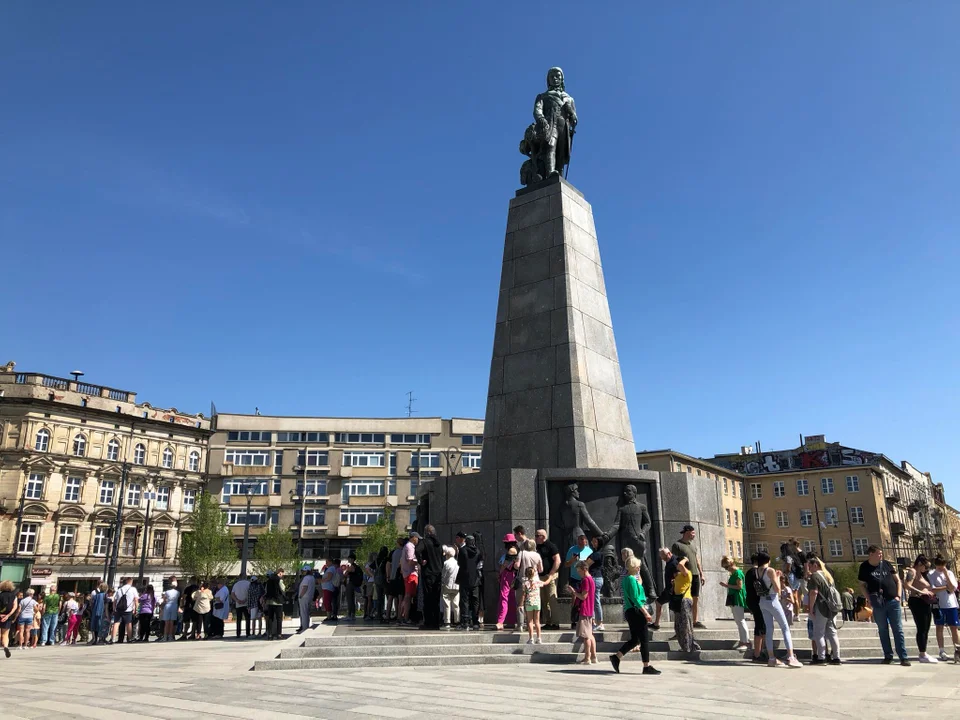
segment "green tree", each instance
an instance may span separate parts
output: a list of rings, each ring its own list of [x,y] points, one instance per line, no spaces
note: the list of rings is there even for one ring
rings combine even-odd
[[[208,580],[226,575],[237,560],[238,554],[230,532],[226,525],[226,518],[214,496],[204,492],[199,495],[192,515],[193,529],[182,535],[178,557],[178,562],[184,574],[203,580]]]
[[[365,528],[360,546],[357,552],[358,561],[361,566],[365,564],[370,553],[378,553],[381,547],[386,546],[390,551],[394,548],[399,532],[394,520],[394,509],[386,508],[382,516],[373,524]]]
[[[251,560],[251,566],[255,574],[263,576],[282,567],[290,577],[296,577],[300,564],[300,555],[297,549],[297,545],[290,531],[272,525],[268,530],[260,534],[254,547]]]

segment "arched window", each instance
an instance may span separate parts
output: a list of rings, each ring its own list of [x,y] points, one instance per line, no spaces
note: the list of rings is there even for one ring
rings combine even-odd
[[[107,449],[107,459],[111,461],[116,461],[119,459],[120,443],[116,439],[112,439],[108,444]]]
[[[174,454],[170,447],[164,449],[162,456],[162,466],[165,468],[172,468],[173,464]]]
[[[47,451],[49,446],[50,432],[46,429],[42,429],[37,432],[35,443],[35,450],[43,452]]]
[[[139,465],[145,465],[145,446],[142,444],[138,444],[135,446],[134,457],[134,464]]]
[[[76,456],[81,457],[85,455],[86,443],[86,437],[82,434],[77,434],[74,439],[73,444],[73,454]]]
[[[195,472],[199,471],[200,459],[200,453],[196,451],[192,451],[189,456],[189,470]]]

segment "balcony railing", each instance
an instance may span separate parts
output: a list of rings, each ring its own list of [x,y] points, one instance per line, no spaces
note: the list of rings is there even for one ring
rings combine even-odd
[[[891,503],[901,503],[901,495],[898,489],[888,490],[885,496],[887,501]]]
[[[81,394],[99,397],[105,397],[115,401],[124,402],[130,402],[132,393],[126,391],[94,385],[89,383],[36,373],[16,373],[14,383],[24,385],[38,385],[56,390],[64,391],[74,389]]]
[[[906,528],[904,524],[899,522],[890,522],[890,528],[891,534],[895,536],[901,536],[906,534]]]

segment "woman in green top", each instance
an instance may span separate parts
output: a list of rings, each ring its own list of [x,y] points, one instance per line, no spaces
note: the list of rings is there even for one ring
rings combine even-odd
[[[739,641],[736,650],[744,651],[750,648],[748,631],[745,619],[745,610],[747,606],[745,581],[744,574],[734,559],[728,556],[724,556],[721,561],[721,567],[730,574],[727,583],[720,582],[720,585],[727,588],[726,606],[730,607],[739,632]]]
[[[624,609],[624,615],[630,629],[630,638],[621,647],[618,652],[609,658],[615,672],[619,673],[620,662],[624,656],[639,644],[643,666],[642,674],[657,675],[661,673],[650,665],[648,625],[653,620],[646,608],[646,599],[644,589],[638,577],[642,562],[635,555],[626,561],[626,573],[621,580]]]

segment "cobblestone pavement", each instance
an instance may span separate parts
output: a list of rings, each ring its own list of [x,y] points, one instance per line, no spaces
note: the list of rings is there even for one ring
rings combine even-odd
[[[60,714],[110,720],[117,718],[351,718],[504,718],[519,712],[527,717],[558,718],[575,714],[580,718],[656,717],[667,718],[800,718],[929,717],[938,711],[952,715],[960,695],[960,666],[950,664],[901,666],[852,661],[841,667],[808,667],[798,670],[774,669],[747,664],[695,664],[663,662],[660,677],[640,676],[640,662],[624,663],[622,675],[615,675],[604,657],[598,666],[517,665],[438,668],[384,668],[251,672],[254,660],[275,657],[282,645],[299,646],[301,635],[278,642],[231,639],[226,641],[135,644],[110,647],[61,647],[14,651],[11,660],[1,658],[3,719],[37,718]],[[314,628],[309,633],[328,634],[328,628]]]

